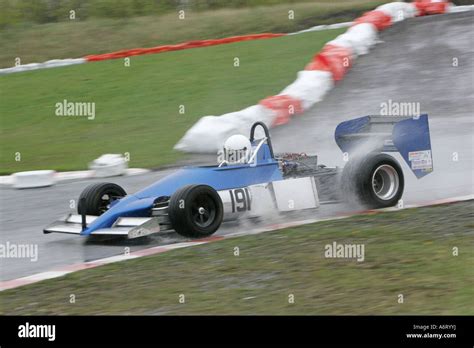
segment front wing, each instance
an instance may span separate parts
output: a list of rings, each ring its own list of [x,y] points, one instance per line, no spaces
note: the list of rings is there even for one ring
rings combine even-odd
[[[160,231],[160,227],[158,219],[155,217],[122,217],[117,219],[115,223],[109,228],[99,229],[90,233],[90,235],[99,236],[111,236],[124,237],[131,239],[146,236]],[[44,233],[61,233],[81,235],[83,230],[82,221],[82,216],[77,214],[68,214],[68,215],[52,223],[44,229]],[[90,224],[99,217],[97,216],[86,215],[86,225]]]

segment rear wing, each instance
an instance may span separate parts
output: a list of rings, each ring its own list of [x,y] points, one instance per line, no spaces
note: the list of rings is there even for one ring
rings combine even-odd
[[[430,136],[428,120],[428,115],[424,114],[419,116],[367,116],[343,122],[336,127],[335,134],[335,139],[337,144],[342,151],[349,154],[366,153],[373,151],[386,152],[399,152],[409,167],[418,179],[433,171],[433,165]]]

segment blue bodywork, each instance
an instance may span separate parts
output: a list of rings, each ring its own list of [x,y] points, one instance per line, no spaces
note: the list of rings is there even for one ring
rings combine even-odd
[[[422,115],[417,118],[412,118],[396,123],[393,130],[393,144],[418,179],[432,172],[434,168],[433,167],[432,153],[428,120],[428,115]],[[424,152],[423,159],[417,160],[424,162],[421,166],[423,168],[414,167],[414,158],[409,155],[417,152],[419,153]]]
[[[225,166],[219,167],[215,166],[193,167],[185,167],[159,180],[153,184],[134,194],[125,197],[112,203],[110,209],[100,216],[87,227],[81,234],[87,235],[96,230],[103,228],[110,228],[117,218],[122,217],[145,217],[150,215],[150,211],[156,199],[165,196],[170,196],[176,191],[185,185],[194,184],[203,184],[211,186],[216,190],[222,190],[234,188],[245,187],[250,185],[269,182],[283,179],[278,163],[271,155],[270,149],[267,144],[263,144],[258,153],[256,162],[253,164],[248,164]]]

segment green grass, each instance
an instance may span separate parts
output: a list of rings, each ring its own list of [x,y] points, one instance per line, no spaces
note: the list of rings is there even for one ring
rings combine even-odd
[[[365,314],[474,315],[474,234],[473,215],[474,201],[462,203],[357,217],[308,225],[257,235],[235,238],[109,265],[68,275],[64,277],[6,291],[0,293],[0,314],[40,315],[47,314],[280,314],[298,315]],[[348,259],[332,259],[324,257],[324,246],[333,242],[365,245],[365,262]],[[185,294],[185,304],[179,304],[178,298],[180,294]],[[70,294],[75,294],[76,304],[69,304]],[[239,247],[241,256],[233,256],[234,247]],[[294,295],[295,303],[288,303],[289,293]],[[398,303],[398,294],[403,294],[405,303]],[[459,256],[453,256],[453,247],[459,248]]]
[[[190,40],[218,38],[242,34],[268,32],[289,32],[307,28],[314,25],[332,23],[351,20],[364,12],[372,9],[389,0],[347,0],[341,1],[320,0],[309,2],[301,2],[244,8],[223,9],[199,12],[187,11],[185,20],[179,20],[176,12],[153,16],[120,18],[92,18],[84,21],[79,10],[76,20],[57,23],[37,24],[24,23],[7,27],[0,31],[0,67],[14,66],[16,57],[24,64],[59,58],[76,58],[91,54],[103,53],[137,47],[150,47],[162,44],[173,44]],[[288,10],[294,11],[294,19],[288,19]],[[114,8],[119,7],[113,2]],[[14,17],[8,16],[7,21]]]
[[[104,153],[130,153],[131,158],[130,167],[154,167],[173,162],[182,156],[171,148],[189,128],[203,115],[218,115],[256,104],[261,99],[277,93],[295,79],[297,71],[302,69],[325,43],[345,30],[340,29],[279,38],[246,42],[153,55],[131,57],[131,67],[125,67],[122,59],[81,65],[0,76],[0,173],[9,173],[17,171],[40,169],[73,170],[86,168],[88,162]],[[96,118],[90,121],[84,117],[55,117],[55,104],[64,100],[75,102],[96,102]],[[240,68],[233,67],[234,57],[240,58]],[[179,113],[179,105],[185,105],[185,115]],[[16,152],[21,153],[21,161],[15,161]]]

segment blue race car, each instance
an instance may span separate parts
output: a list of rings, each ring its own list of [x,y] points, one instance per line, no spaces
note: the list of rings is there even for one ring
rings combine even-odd
[[[231,136],[225,143],[217,166],[184,167],[136,193],[127,195],[124,189],[114,183],[98,183],[87,186],[79,197],[78,214],[70,214],[46,227],[43,233],[69,233],[87,236],[122,236],[128,238],[136,238],[163,231],[174,230],[181,235],[191,238],[200,238],[212,235],[224,221],[265,216],[276,212],[281,213],[317,208],[322,204],[345,200],[355,200],[369,208],[382,208],[397,205],[403,194],[404,180],[402,168],[396,159],[383,152],[398,152],[418,179],[433,171],[430,137],[427,114],[413,117],[367,116],[344,122],[336,128],[335,139],[347,162],[343,169],[336,167],[327,167],[317,163],[317,156],[308,156],[304,154],[292,154],[274,155],[269,132],[265,124],[258,122],[251,127],[250,139],[240,135]],[[255,133],[260,126],[263,130],[261,139],[256,139]]]

